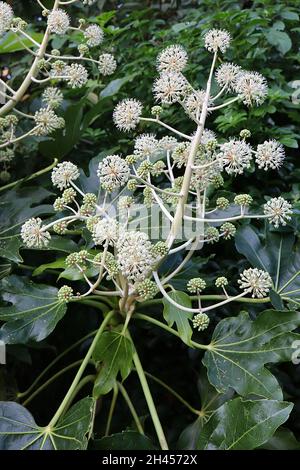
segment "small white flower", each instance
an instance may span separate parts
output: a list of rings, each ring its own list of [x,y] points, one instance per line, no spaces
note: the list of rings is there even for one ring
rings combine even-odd
[[[113,55],[106,53],[101,55],[100,54],[98,68],[101,74],[105,76],[106,76],[110,75],[114,73],[117,67],[117,63]]]
[[[136,128],[136,127],[139,122],[142,112],[142,105],[140,101],[133,99],[125,99],[119,103],[114,110],[113,114],[113,118],[114,122],[118,129],[128,131]]]
[[[263,143],[264,144],[259,144],[257,148],[257,152],[255,158],[257,164],[260,169],[268,170],[269,168],[274,169],[279,168],[282,164],[285,157],[285,153],[282,144],[281,144],[275,140],[270,140]]]
[[[66,161],[65,162],[59,163],[52,171],[51,177],[53,185],[57,187],[61,190],[65,189],[69,186],[71,181],[75,181],[80,175],[79,171],[77,166],[70,162]]]
[[[240,288],[244,290],[252,293],[252,297],[263,298],[267,295],[272,285],[272,280],[270,276],[266,271],[260,270],[256,268],[251,268],[244,270],[240,277],[241,279],[237,281],[240,285]]]
[[[159,143],[154,134],[142,134],[135,139],[134,152],[134,153],[139,159],[150,158],[158,149]]]
[[[235,87],[235,82],[238,75],[241,71],[241,67],[237,65],[230,63],[223,63],[217,70],[215,76],[216,80],[220,87],[225,87],[228,89],[226,90],[234,91]]]
[[[111,155],[104,158],[99,164],[97,172],[97,176],[99,177],[101,186],[106,190],[110,192],[126,184],[129,178],[130,174],[130,170],[127,162],[118,155]]]
[[[286,226],[287,221],[291,220],[292,209],[292,205],[282,197],[279,197],[270,199],[264,206],[264,214],[269,218],[269,222],[273,224],[276,229],[281,225]]]
[[[64,72],[63,72],[66,77],[67,83],[73,88],[80,88],[86,84],[88,79],[88,73],[86,69],[83,65],[74,63],[70,65],[65,67]]]
[[[8,4],[1,1],[0,4],[0,36],[6,31],[9,29],[14,16],[14,13],[12,9]]]
[[[122,233],[119,238],[116,245],[118,253],[117,256],[117,262],[120,270],[125,277],[129,280],[135,282],[144,280],[152,268],[155,261],[155,259],[152,254],[152,245],[148,237],[145,233],[136,231]]]
[[[50,108],[55,109],[60,107],[63,101],[63,95],[61,91],[56,87],[47,87],[44,91],[42,95],[42,101],[50,107]]]
[[[205,90],[196,90],[188,95],[185,99],[183,103],[184,108],[188,115],[194,119],[199,119],[204,102],[206,93]],[[208,100],[208,107],[212,105],[212,102],[210,98]]]
[[[187,86],[187,82],[185,78],[181,73],[177,72],[166,72],[168,73],[163,73],[160,77],[156,79],[153,89],[155,97],[155,99],[164,103],[169,104],[177,102],[181,100],[184,96],[186,92]]]
[[[218,140],[216,139],[216,135],[213,131],[206,129],[204,129],[203,132],[201,139],[201,143],[202,145],[206,145],[209,143]]]
[[[92,47],[100,45],[103,41],[104,37],[104,32],[98,25],[94,24],[89,26],[88,26],[84,32],[84,36],[87,41],[88,46]]]
[[[118,225],[115,219],[101,219],[94,227],[92,235],[93,240],[96,245],[101,245],[107,242],[112,245],[116,242],[118,235]]]
[[[238,96],[247,106],[251,106],[254,104],[258,105],[262,104],[265,100],[268,92],[268,88],[266,80],[262,75],[256,72],[241,72],[237,77],[235,82],[234,89]]]
[[[159,55],[157,59],[157,68],[159,72],[170,72],[172,71],[177,72],[181,72],[185,67],[187,63],[188,56],[186,52],[182,46],[178,45],[171,45],[162,51]]]
[[[39,248],[44,247],[48,245],[51,238],[50,233],[44,230],[42,226],[42,220],[39,218],[31,218],[22,225],[21,232],[21,237],[25,245],[29,248]]]
[[[220,152],[219,157],[221,157],[225,169],[228,174],[242,174],[245,168],[249,168],[252,157],[252,151],[251,146],[242,140],[231,139],[229,142],[225,143],[220,146]]]
[[[61,9],[56,9],[58,10],[52,10],[49,14],[47,19],[47,23],[49,30],[51,33],[55,33],[59,35],[65,34],[67,31],[70,25],[70,20],[69,16],[65,11]]]
[[[171,136],[164,136],[166,137],[162,137],[159,142],[159,146],[162,150],[167,151],[173,151],[178,144],[178,142],[176,138]]]
[[[35,135],[44,136],[49,134],[56,130],[64,127],[65,123],[64,119],[56,115],[52,109],[42,108],[34,114],[34,118],[37,128],[35,131]]]
[[[213,29],[208,31],[205,35],[204,40],[205,38],[205,47],[208,51],[216,53],[219,50],[224,53],[228,48],[230,44],[231,38],[230,34],[229,32],[224,30]]]

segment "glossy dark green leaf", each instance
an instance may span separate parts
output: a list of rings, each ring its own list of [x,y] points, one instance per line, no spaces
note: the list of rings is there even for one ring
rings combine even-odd
[[[295,237],[289,233],[278,233],[268,232],[264,244],[260,239],[257,231],[252,226],[244,226],[238,230],[235,241],[237,250],[246,257],[252,266],[269,272],[272,278],[274,285],[273,289],[283,300],[291,302],[297,308],[300,304],[300,256],[297,243],[295,246]],[[273,303],[274,307],[279,303]]]
[[[190,323],[190,321],[193,316],[193,314],[180,309],[172,304],[165,298],[163,301],[164,306],[163,315],[169,326],[171,326],[175,323],[179,334],[182,340],[189,345],[192,334],[192,329]],[[186,293],[178,291],[174,291],[169,293],[169,295],[173,300],[182,305],[186,307],[191,307],[191,302],[190,298]]]
[[[251,450],[257,448],[270,439],[278,427],[284,423],[288,418],[294,404],[286,402],[273,400],[252,400],[243,401],[240,397],[223,404],[213,415],[203,428],[203,432],[198,441],[198,449],[215,450]]]
[[[108,393],[113,387],[120,371],[122,380],[125,380],[131,371],[134,347],[130,339],[125,336],[120,332],[116,331],[107,331],[100,336],[93,354],[93,359],[100,364],[100,370],[95,381],[93,394],[95,398]]]
[[[0,43],[0,54],[12,53],[25,50],[26,48],[30,48],[34,47],[33,42],[28,39],[23,37],[21,41],[17,34],[12,32],[8,32],[1,38]],[[28,34],[36,41],[41,42],[43,39],[43,34],[41,33],[27,31],[27,35]]]
[[[63,416],[53,428],[43,427],[38,426],[29,411],[18,403],[10,402],[0,402],[0,450],[85,450],[88,442],[86,437],[90,430],[92,420],[94,405],[94,400],[91,398],[84,398],[71,407],[69,411]]]
[[[148,437],[139,433],[135,431],[126,431],[119,433],[108,436],[98,440],[95,440],[92,447],[96,450],[119,450],[153,450],[157,449]]]
[[[267,450],[300,450],[300,442],[296,438],[292,432],[288,429],[284,427],[280,427],[275,433],[265,444],[263,444],[261,448]]]
[[[12,263],[9,262],[4,259],[0,259],[0,279],[1,279],[9,275],[11,271],[12,267]]]
[[[300,325],[300,312],[268,310],[262,313],[254,322],[246,312],[241,312],[239,316],[227,318],[219,322],[215,330],[208,351],[204,354],[203,362],[207,369],[209,379],[218,391],[224,392],[230,387],[243,396],[252,394],[271,399],[282,399],[282,391],[276,378],[265,366],[266,364],[290,361],[294,350],[292,345],[300,336],[292,332]]]
[[[59,321],[63,318],[67,309],[65,303],[58,300],[57,295],[58,289],[54,287],[41,284],[36,284],[26,279],[14,275],[1,280],[1,290],[3,300],[11,304],[10,306],[0,308],[0,320],[5,322],[0,331],[0,339],[8,344],[25,343],[29,341],[40,341],[47,337],[54,329]]]

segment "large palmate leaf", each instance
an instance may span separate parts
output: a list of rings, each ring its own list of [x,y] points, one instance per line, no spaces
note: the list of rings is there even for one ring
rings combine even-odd
[[[116,331],[109,332],[105,332],[100,336],[93,354],[93,358],[97,363],[101,363],[100,370],[95,381],[93,394],[96,398],[109,392],[114,386],[118,373],[120,372],[122,379],[125,380],[131,370],[134,347],[130,339],[120,332]]]
[[[58,300],[57,296],[58,288],[40,284],[35,284],[23,278],[14,275],[2,280],[0,286],[3,300],[13,305],[0,308],[0,320],[6,322],[2,327],[0,331],[0,339],[8,344],[25,343],[29,341],[40,341],[47,337],[54,329],[56,325],[66,313],[66,304]]]
[[[19,253],[19,249],[23,245],[19,235],[21,225],[30,218],[44,214],[49,214],[53,213],[53,207],[49,205],[40,205],[42,201],[51,195],[50,192],[42,188],[37,189],[31,188],[25,188],[27,189],[12,190],[6,193],[0,200],[0,256],[15,262],[22,262],[22,259]]]
[[[38,426],[29,411],[18,403],[10,402],[0,402],[0,450],[85,450],[88,442],[86,437],[91,427],[94,407],[94,399],[87,397],[76,403],[58,422],[53,428]]]
[[[257,448],[267,441],[273,435],[277,428],[287,420],[293,407],[291,403],[273,400],[250,400],[244,401],[239,397],[224,404],[214,413],[210,419],[204,426],[198,441],[197,449],[216,450],[251,450]]]
[[[290,361],[294,350],[293,343],[300,336],[291,332],[300,325],[300,312],[267,310],[263,312],[255,321],[250,320],[249,315],[245,312],[241,312],[239,316],[227,318],[221,321],[215,329],[209,349],[205,354],[203,360],[208,372],[208,378],[218,391],[226,391],[229,386],[243,396],[254,394],[265,398],[282,400],[282,392],[277,380],[273,374],[266,368],[264,364]]]
[[[273,296],[271,292],[271,298],[275,308],[280,308],[280,300],[292,302],[294,308],[300,305],[300,263],[299,244],[295,245],[295,237],[289,233],[280,233],[268,232],[264,244],[260,239],[256,230],[250,226],[244,226],[238,230],[235,241],[237,250],[247,258],[251,265],[269,272],[273,281]]]
[[[192,329],[190,325],[190,319],[192,318],[193,314],[182,310],[172,304],[165,298],[163,301],[164,306],[163,315],[169,326],[171,326],[175,323],[179,334],[181,339],[187,344],[189,345],[192,334]],[[169,295],[173,300],[182,305],[186,307],[191,307],[191,302],[190,298],[186,293],[178,291],[172,291]]]

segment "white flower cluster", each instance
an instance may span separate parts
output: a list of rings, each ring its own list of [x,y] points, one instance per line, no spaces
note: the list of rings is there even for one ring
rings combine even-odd
[[[73,64],[66,66],[63,72],[66,78],[68,84],[73,88],[80,88],[84,86],[87,82],[88,78],[88,73],[85,67],[81,64],[73,63]]]
[[[113,55],[108,53],[103,53],[105,54],[101,54],[98,60],[98,68],[100,72],[103,76],[107,76],[112,75],[115,71],[117,67],[117,63]]]
[[[42,101],[51,108],[55,109],[60,107],[63,101],[63,95],[61,91],[56,87],[47,87],[44,91],[42,95]]]
[[[143,134],[138,136],[135,140],[134,149],[134,154],[140,159],[148,159],[154,154],[157,152],[160,146],[159,142],[156,138],[154,134]]]
[[[244,169],[249,168],[252,158],[252,147],[243,140],[238,140],[233,138],[220,146],[220,151],[219,158],[221,158],[226,171],[229,174],[233,174],[235,175],[243,173]]]
[[[94,47],[100,45],[103,41],[104,37],[104,33],[102,29],[98,25],[94,24],[87,27],[84,32],[84,36],[87,42],[87,46]]]
[[[59,163],[52,171],[51,177],[53,185],[57,187],[61,190],[65,189],[65,188],[69,187],[71,182],[79,178],[80,174],[77,166],[72,163],[68,161],[64,161],[66,162]]]
[[[139,122],[142,112],[143,107],[140,101],[133,99],[125,99],[119,103],[115,108],[113,114],[113,118],[114,122],[118,129],[126,131],[129,131],[136,128],[136,127]]]
[[[238,74],[235,84],[234,90],[242,101],[245,104],[249,106],[255,104],[259,105],[263,103],[266,97],[268,92],[268,88],[266,80],[262,75],[256,72],[249,72],[245,71]]]
[[[117,222],[113,219],[101,219],[94,227],[92,235],[93,240],[96,245],[101,245],[107,242],[111,245],[115,243],[118,237],[118,230],[119,230]]]
[[[215,53],[219,51],[223,52],[223,53],[227,50],[229,46],[231,41],[231,37],[229,32],[224,30],[214,29],[212,29],[207,32],[204,38],[205,42],[205,48],[209,51]]]
[[[10,5],[1,1],[0,4],[0,36],[6,31],[9,29],[14,16],[14,13]]]
[[[242,278],[238,281],[240,288],[244,290],[252,293],[252,297],[262,298],[267,295],[272,285],[272,280],[269,274],[265,271],[255,268],[251,268],[244,270],[240,277]]]
[[[186,93],[188,85],[186,80],[184,76],[179,72],[172,71],[164,73],[159,77],[158,77],[154,83],[153,89],[155,98],[158,102],[159,101],[164,104],[171,104],[182,100]]]
[[[97,174],[100,180],[100,184],[105,190],[110,192],[126,184],[129,178],[130,174],[130,170],[127,162],[118,155],[111,155],[104,158],[102,162],[100,162],[98,167]]]
[[[217,70],[215,76],[217,82],[220,87],[224,87],[231,91],[235,91],[235,85],[238,74],[241,72],[241,67],[237,65],[230,63],[223,63]]]
[[[274,224],[274,227],[277,228],[281,225],[286,226],[287,221],[291,220],[292,210],[292,205],[282,197],[279,197],[270,199],[264,206],[264,214],[267,216],[270,223]]]
[[[188,57],[187,53],[182,46],[178,45],[172,45],[163,50],[158,56],[157,61],[157,68],[159,72],[181,72],[185,67],[187,63]]]
[[[152,245],[148,237],[144,232],[133,231],[129,231],[120,235],[120,236],[116,244],[118,254],[117,255],[117,261],[121,272],[127,279],[133,282],[143,281],[147,276],[151,270],[155,262],[155,258],[152,253]]]
[[[34,119],[37,127],[35,131],[35,135],[41,136],[45,136],[50,134],[55,130],[63,128],[65,125],[64,119],[56,115],[52,109],[42,108],[34,114]]]
[[[42,220],[39,218],[31,218],[22,225],[21,232],[21,237],[25,245],[29,248],[42,248],[48,245],[51,238],[50,233],[44,230],[42,226]]]
[[[47,19],[47,24],[50,32],[53,33],[60,35],[66,34],[67,31],[70,25],[70,20],[69,15],[63,10],[61,9],[51,10],[50,12]]]
[[[256,154],[255,159],[257,164],[260,169],[268,170],[269,169],[278,169],[282,164],[285,157],[285,154],[283,146],[275,140],[270,140],[258,145]]]

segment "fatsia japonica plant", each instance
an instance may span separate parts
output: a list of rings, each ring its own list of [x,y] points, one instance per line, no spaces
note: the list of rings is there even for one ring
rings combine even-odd
[[[30,137],[44,137],[52,134],[57,130],[64,128],[65,122],[60,113],[64,98],[64,88],[78,89],[86,86],[90,77],[99,75],[105,77],[113,74],[117,67],[117,63],[110,51],[103,48],[104,32],[100,26],[91,22],[88,18],[71,18],[67,10],[72,4],[79,3],[86,5],[92,5],[94,1],[82,0],[54,0],[52,9],[46,8],[42,1],[36,0],[42,11],[42,16],[46,21],[46,28],[38,37],[27,22],[21,18],[15,16],[12,7],[6,2],[0,1],[0,37],[11,32],[14,41],[18,41],[25,52],[31,58],[28,70],[24,70],[25,75],[17,84],[17,88],[13,88],[9,71],[0,80],[0,163],[2,167],[1,180],[5,182],[10,178],[9,169],[14,156],[16,146],[23,140]],[[75,35],[78,44],[76,53],[70,54],[67,50],[68,43],[64,41],[62,47],[54,49],[50,47],[55,38],[67,37],[70,42]],[[39,109],[32,114],[27,113],[27,95],[29,91],[33,96],[40,95],[41,105]]]
[[[104,438],[108,440],[118,391],[122,394],[132,414],[135,428],[135,439],[142,438],[142,445],[149,449],[144,427],[126,390],[126,381],[131,372],[137,374],[157,437],[157,442],[162,449],[169,449],[169,438],[161,422],[149,383],[150,378],[172,393],[198,419],[182,433],[176,448],[217,449],[251,449],[263,446],[289,417],[293,405],[283,400],[283,392],[276,377],[266,364],[290,361],[297,334],[292,332],[300,325],[300,315],[290,309],[291,301],[282,304],[282,310],[272,310],[271,294],[279,285],[263,255],[261,259],[264,269],[250,266],[241,272],[237,283],[233,283],[224,272],[212,272],[208,279],[191,275],[182,290],[175,290],[174,282],[194,258],[197,266],[199,252],[206,246],[234,238],[238,225],[244,221],[270,224],[275,229],[288,223],[292,216],[292,205],[282,197],[271,198],[259,208],[249,193],[237,194],[232,201],[224,196],[216,197],[217,190],[232,179],[258,171],[277,170],[284,162],[284,149],[276,140],[266,140],[253,149],[250,130],[245,129],[225,142],[206,127],[207,116],[239,100],[247,107],[260,105],[267,99],[268,87],[265,78],[257,72],[242,70],[239,66],[222,60],[230,45],[231,37],[226,30],[211,29],[204,36],[204,47],[212,59],[205,89],[200,89],[183,74],[189,57],[180,45],[169,46],[157,56],[157,76],[153,88],[155,102],[150,117],[145,116],[142,103],[136,98],[123,99],[114,109],[113,120],[119,131],[136,132],[139,125],[155,125],[167,132],[159,138],[150,132],[134,136],[130,155],[111,154],[91,161],[89,177],[70,161],[60,162],[52,171],[52,186],[60,192],[53,205],[57,215],[50,219],[30,218],[22,226],[20,235],[25,249],[46,249],[57,235],[72,238],[76,248],[63,260],[54,261],[53,267],[63,270],[65,278],[82,281],[75,287],[69,284],[59,288],[27,283],[13,278],[5,282],[5,300],[14,304],[0,309],[0,319],[5,322],[1,331],[1,339],[9,344],[42,340],[51,333],[70,307],[82,302],[100,311],[101,325],[83,339],[94,336],[67,393],[47,426],[38,426],[33,417],[20,403],[2,402],[0,421],[0,440],[4,449],[85,449],[92,438],[100,397],[113,393]],[[136,337],[144,334],[141,324],[147,324],[177,338],[192,352],[200,352],[211,388],[215,387],[215,397],[207,401],[201,396],[201,407],[194,408],[164,382],[144,371],[135,342]],[[237,316],[222,319],[217,325],[209,343],[204,335],[210,323],[210,315],[231,303],[242,303],[244,307],[269,303],[270,309],[251,316],[244,310]],[[194,124],[194,133],[188,134],[167,124],[164,119],[170,105],[181,107]],[[93,385],[92,395],[72,404],[82,387],[91,381]],[[85,373],[89,363],[95,368],[92,376]],[[21,287],[23,292],[14,297],[13,293]],[[160,365],[164,368],[164,357],[160,356]],[[32,388],[18,396],[21,400]]]

